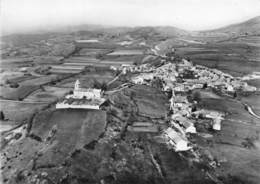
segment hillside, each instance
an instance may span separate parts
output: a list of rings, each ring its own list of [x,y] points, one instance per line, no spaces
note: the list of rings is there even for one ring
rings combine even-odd
[[[259,35],[260,33],[260,16],[254,18],[247,20],[247,21],[236,24],[234,24],[224,27],[217,29],[205,31],[200,32],[200,34],[204,35],[215,34],[226,34],[230,36],[234,36],[251,35]]]

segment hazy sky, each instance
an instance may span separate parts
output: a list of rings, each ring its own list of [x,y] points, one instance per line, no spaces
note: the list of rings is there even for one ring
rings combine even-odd
[[[116,25],[125,26],[168,25],[190,30],[198,30],[211,29],[246,20],[255,16],[260,15],[260,0],[1,0],[1,8],[2,30],[9,31],[39,28],[44,28],[59,25],[72,25],[88,23],[93,24]]]

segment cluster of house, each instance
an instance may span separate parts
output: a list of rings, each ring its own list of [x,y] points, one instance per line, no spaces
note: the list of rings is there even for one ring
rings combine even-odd
[[[176,151],[185,151],[191,149],[191,146],[187,146],[190,144],[187,137],[188,134],[193,134],[197,132],[195,127],[194,124],[194,120],[190,119],[192,110],[191,105],[188,101],[186,96],[179,95],[175,95],[174,91],[173,90],[172,95],[172,96],[169,101],[170,101],[170,113],[171,111],[170,120],[170,127],[165,131],[163,135],[165,136],[168,144],[172,144],[171,145],[175,150]],[[167,140],[170,136],[168,135],[175,135],[176,138],[171,137],[171,139]]]
[[[134,73],[137,72],[135,73],[142,72],[152,72],[155,68],[150,66],[147,64],[138,65],[138,66],[130,64],[122,64],[122,65],[118,67],[112,66],[109,68],[116,71],[122,71],[124,75],[125,74],[128,72]]]
[[[137,76],[133,77],[132,82],[138,84],[149,84],[152,79],[159,78],[163,81],[164,89],[165,91],[173,89],[180,92],[186,92],[190,90],[201,88],[206,84],[209,87],[220,89],[224,92],[234,92],[238,90],[247,91],[257,91],[256,87],[250,86],[245,82],[239,78],[235,78],[228,74],[222,72],[216,69],[212,69],[199,65],[194,66],[193,64],[185,59],[181,59],[183,61],[177,64],[172,63],[168,63],[160,67],[151,69],[145,73],[145,72],[141,70],[143,73]],[[186,72],[190,74],[190,77],[185,77]],[[176,82],[177,79],[181,80],[183,82]]]
[[[240,89],[246,91],[253,91],[257,89],[247,85],[248,84],[239,79],[231,76],[215,69],[210,69],[203,66],[193,66],[191,62],[184,59],[179,64],[171,63],[167,63],[157,68],[150,72],[144,72],[132,78],[132,83],[138,84],[151,85],[153,80],[157,79],[157,78],[161,80],[163,85],[162,91],[172,91],[172,96],[170,99],[170,126],[165,129],[162,135],[166,141],[166,143],[175,149],[175,151],[185,151],[191,149],[192,147],[188,139],[189,135],[197,132],[194,124],[200,118],[211,120],[211,128],[217,131],[221,130],[221,123],[224,118],[224,114],[220,112],[216,111],[202,109],[194,112],[192,110],[192,103],[188,102],[187,97],[184,92],[197,88],[202,88],[206,84],[210,87],[214,88],[219,87],[224,91],[233,92]],[[188,70],[189,77],[185,78],[184,75]]]
[[[236,90],[249,91],[256,91],[256,87],[252,86],[250,86],[239,78],[235,78],[232,76],[228,74],[222,72],[216,69],[212,69],[202,66],[198,65],[196,66],[192,66],[189,71],[192,71],[194,75],[194,79],[185,79],[186,84],[193,84],[192,88],[197,88],[202,86],[205,84],[210,87],[214,88],[218,88],[225,92],[235,92]]]
[[[80,84],[79,80],[76,80],[74,87],[74,89],[73,94],[70,94],[66,95],[64,100],[56,104],[56,108],[59,109],[73,108],[78,109],[100,109],[100,107],[105,101],[104,97],[103,99],[102,97],[102,93],[101,89],[90,89],[82,88]]]
[[[216,69],[212,69],[199,65],[194,66],[193,64],[185,59],[181,59],[183,61],[177,64],[173,63],[168,63],[157,68],[151,68],[148,70],[142,70],[142,66],[143,65],[139,66],[140,70],[138,70],[141,74],[136,76],[132,78],[132,82],[136,84],[149,84],[153,79],[158,78],[162,80],[163,84],[164,91],[171,90],[182,92],[186,92],[190,90],[201,88],[205,85],[209,87],[220,89],[224,92],[234,92],[238,90],[247,91],[256,91],[257,89],[256,87],[248,85],[248,84],[239,78],[235,78],[228,74],[222,72]],[[190,77],[185,77],[185,73],[189,73]],[[176,82],[178,78],[182,82]]]

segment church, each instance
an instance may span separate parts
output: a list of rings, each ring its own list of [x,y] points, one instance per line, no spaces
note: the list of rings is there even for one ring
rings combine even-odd
[[[100,99],[101,97],[101,89],[90,89],[82,88],[80,84],[80,81],[78,80],[76,80],[74,87],[73,95],[72,96],[68,95],[70,96],[66,96],[70,98],[81,99]]]
[[[105,102],[105,98],[102,98],[102,93],[101,89],[90,89],[82,88],[80,84],[79,80],[76,80],[74,87],[74,89],[73,94],[66,95],[64,100],[60,102],[57,103],[56,106],[57,109],[66,109],[70,108],[77,109],[100,109],[100,105],[101,105]]]

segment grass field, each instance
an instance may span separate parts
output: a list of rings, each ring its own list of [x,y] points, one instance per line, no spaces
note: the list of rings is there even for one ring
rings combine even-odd
[[[31,94],[26,98],[25,97],[24,101],[37,102],[52,102],[57,100],[61,98],[70,91],[72,90],[68,88],[61,88],[50,86],[46,86],[45,85],[44,90],[40,89],[36,91]]]
[[[5,84],[6,82],[6,80],[10,80],[14,79],[18,77],[23,77],[24,75],[24,73],[17,71],[12,71],[8,70],[10,71],[4,71],[0,73],[0,82],[1,84]]]
[[[52,69],[49,71],[53,74],[76,74],[81,72],[81,70],[77,70],[65,69]]]
[[[14,57],[16,58],[1,59],[1,64],[7,64],[22,63],[26,63],[31,62],[34,60],[31,58],[22,58]]]
[[[95,57],[99,55],[103,55],[111,52],[113,50],[105,49],[81,49],[77,54],[77,55],[82,56],[88,56]]]
[[[9,101],[1,100],[0,103],[1,103],[0,110],[3,111],[4,114],[6,119],[8,119],[12,121],[22,122],[22,121],[27,119],[37,110],[39,110],[43,108],[49,104],[43,103],[31,103],[16,101]]]
[[[143,55],[143,51],[141,50],[115,50],[115,51],[108,54],[106,54],[112,56],[115,55]]]
[[[98,81],[100,83],[106,83],[112,80],[113,79],[113,75],[110,73],[103,72],[103,74],[98,74],[100,73],[91,72],[93,73],[89,73],[75,77],[64,80],[61,82],[56,84],[56,86],[60,87],[71,88],[71,89],[74,88],[75,81],[78,79],[80,80],[82,87],[89,88],[93,87],[93,85],[94,81]]]
[[[46,150],[43,154],[37,161],[36,165],[60,164],[70,153],[73,150],[80,148],[94,140],[98,139],[98,138],[103,131],[106,125],[106,113],[102,111],[90,110],[66,109],[64,110],[59,110],[44,112],[38,115],[35,120],[31,129],[31,133],[40,137],[43,141],[48,137],[49,133],[53,128],[55,126],[58,130],[55,136],[55,142],[50,150]]]
[[[38,87],[40,86],[34,85],[29,85],[27,86],[21,86],[17,88],[1,87],[0,90],[0,94],[2,98],[12,100],[23,100],[25,98],[34,91],[40,88]]]
[[[22,85],[27,86],[38,85],[43,85],[51,82],[52,81],[56,80],[59,77],[56,75],[49,75],[41,77],[40,77],[33,79],[24,81],[19,84]]]
[[[19,77],[12,78],[8,80],[10,83],[18,83],[28,80],[34,79],[37,77],[33,76],[17,76]]]
[[[260,149],[260,142],[259,138],[260,134],[260,124],[258,119],[249,114],[241,103],[235,100],[224,97],[218,98],[209,98],[205,95],[202,100],[203,106],[204,108],[214,110],[221,111],[225,113],[225,120],[222,121],[221,126],[221,131],[217,132],[211,132],[209,133],[214,134],[213,138],[209,140],[207,144],[200,142],[202,141],[197,141],[198,145],[203,147],[204,150],[209,150],[216,159],[221,162],[219,167],[216,169],[216,173],[221,175],[223,177],[229,177],[229,175],[235,175],[241,177],[245,183],[256,183],[260,180],[259,175],[256,171],[260,170],[260,157],[259,153]],[[254,108],[255,112],[259,112],[259,96],[255,95],[243,98],[240,100],[249,104]],[[253,146],[254,147],[249,148],[244,146],[250,140]]]

